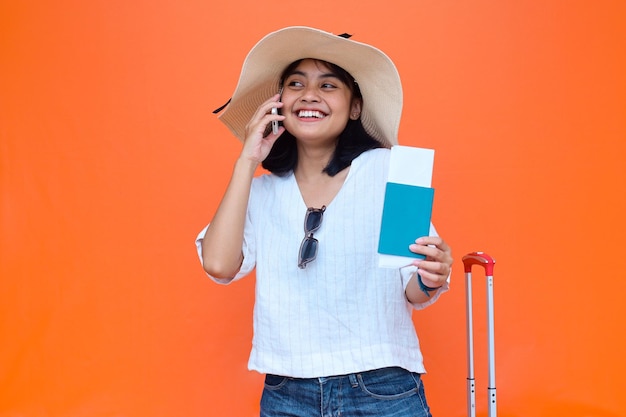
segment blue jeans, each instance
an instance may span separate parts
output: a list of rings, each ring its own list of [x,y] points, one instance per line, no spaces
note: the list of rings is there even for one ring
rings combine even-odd
[[[431,417],[420,375],[397,367],[392,367],[353,374],[307,379],[293,378],[267,374],[261,400],[260,417],[427,417]]]

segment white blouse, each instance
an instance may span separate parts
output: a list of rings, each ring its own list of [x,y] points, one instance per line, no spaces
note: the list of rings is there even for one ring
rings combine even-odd
[[[304,217],[307,209],[293,174],[284,177],[265,175],[254,178],[251,189],[244,235],[243,263],[239,272],[231,281],[210,277],[216,282],[225,284],[246,276],[256,267],[256,293],[254,311],[254,334],[248,368],[264,373],[306,378],[346,374],[391,366],[399,366],[414,372],[424,373],[423,360],[412,319],[412,310],[427,307],[449,288],[447,283],[424,304],[412,305],[407,301],[404,290],[416,267],[411,266],[400,269],[378,268],[377,246],[390,153],[389,149],[375,149],[364,153],[354,160],[342,188],[325,210],[321,226],[313,235],[319,242],[317,258],[303,269],[298,268],[298,253],[304,234]],[[201,242],[208,226],[200,232],[195,242],[201,260]],[[431,224],[431,235],[437,234]]]

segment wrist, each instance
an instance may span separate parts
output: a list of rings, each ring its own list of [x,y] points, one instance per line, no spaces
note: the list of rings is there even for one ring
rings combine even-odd
[[[251,173],[253,176],[260,164],[259,162],[246,157],[240,156],[235,163],[235,170],[241,170],[247,173]]]
[[[425,285],[419,273],[416,274],[417,278],[417,282],[419,287],[421,291],[429,297],[431,296],[430,292],[435,291],[442,287],[443,286],[433,287],[432,287]]]

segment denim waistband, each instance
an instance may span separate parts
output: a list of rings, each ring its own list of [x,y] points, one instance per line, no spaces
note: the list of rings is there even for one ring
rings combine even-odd
[[[403,369],[399,367],[385,367],[371,370],[361,371],[353,373],[344,374],[327,376],[319,377],[305,378],[291,377],[283,375],[269,374],[266,375],[277,377],[287,378],[300,380],[305,381],[317,381],[321,383],[325,381],[339,379],[348,378],[353,385],[358,383],[357,380],[358,375],[362,375],[365,376],[377,373],[383,373],[387,371]],[[422,375],[415,373],[418,377]]]

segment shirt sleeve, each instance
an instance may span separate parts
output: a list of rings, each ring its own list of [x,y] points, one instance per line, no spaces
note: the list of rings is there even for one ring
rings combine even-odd
[[[242,249],[243,255],[243,262],[237,274],[231,278],[217,278],[207,273],[208,277],[215,282],[221,284],[228,284],[238,280],[249,274],[255,268],[256,262],[254,242],[253,235],[251,231],[251,227],[250,223],[247,219],[244,234],[244,240]],[[195,242],[197,251],[201,264],[203,264],[202,251],[202,241],[210,225],[205,226],[197,236]]]

